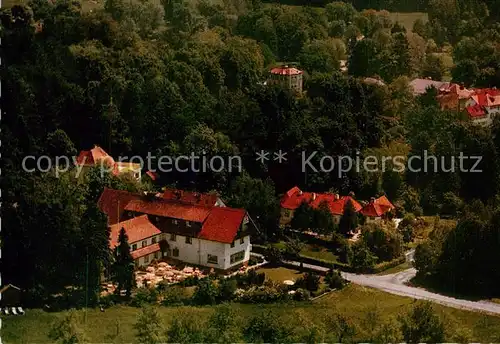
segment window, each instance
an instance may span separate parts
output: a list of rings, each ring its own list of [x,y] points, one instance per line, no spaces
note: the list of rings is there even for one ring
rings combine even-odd
[[[233,264],[240,261],[244,259],[245,253],[245,251],[240,251],[236,253],[231,255],[230,258],[230,264]]]
[[[208,254],[207,257],[207,263],[213,264],[217,264],[218,258],[217,256]]]
[[[133,244],[132,247],[132,251],[138,250],[137,249],[137,244]]]
[[[187,236],[186,235],[185,242],[187,244],[192,244],[192,238]]]
[[[155,244],[157,241],[156,235],[155,237],[152,237],[151,242],[151,244]]]
[[[174,233],[170,234],[170,241],[176,241],[176,234],[172,234]]]
[[[191,222],[190,221],[186,221],[186,225],[187,227],[191,227]]]
[[[141,247],[143,247],[147,246],[147,240],[143,240],[141,244]]]
[[[173,258],[174,257],[178,257],[179,255],[179,250],[178,248],[174,248],[172,251]]]
[[[240,238],[240,245],[243,244],[244,244],[244,237]]]
[[[235,246],[235,242],[233,241],[230,246],[232,248],[236,247]]]
[[[173,218],[172,222],[175,226],[176,225],[178,224],[178,220],[174,219]]]
[[[149,263],[149,255],[145,255],[147,256],[144,256],[144,263]]]

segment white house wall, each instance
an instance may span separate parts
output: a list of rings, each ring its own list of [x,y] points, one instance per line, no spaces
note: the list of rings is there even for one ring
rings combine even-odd
[[[226,244],[226,249],[224,257],[224,269],[227,269],[233,266],[235,266],[247,261],[250,259],[251,245],[250,240],[250,236],[246,236],[242,239],[244,239],[244,243],[240,245],[240,239],[235,239],[235,244],[233,248],[231,248],[230,244]],[[241,251],[245,252],[243,260],[235,262],[231,265],[230,260],[231,255]]]

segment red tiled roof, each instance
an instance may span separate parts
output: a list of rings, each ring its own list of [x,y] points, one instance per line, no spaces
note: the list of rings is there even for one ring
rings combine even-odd
[[[472,93],[471,97],[475,102],[477,104],[481,106],[496,106],[500,105],[500,90],[496,89],[475,89],[473,95]]]
[[[77,165],[91,166],[95,165],[104,159],[108,163],[110,167],[115,164],[114,159],[110,156],[100,147],[96,145],[94,148],[88,151],[81,151],[77,159]]]
[[[128,241],[130,244],[139,241],[143,240],[148,238],[162,233],[159,229],[150,222],[147,215],[142,215],[110,226],[111,233],[110,234],[110,246],[112,250],[118,245],[119,233],[123,227],[128,237]]]
[[[486,113],[483,107],[483,106],[476,104],[477,105],[468,106],[466,109],[466,110],[469,115],[469,117],[474,118],[483,117],[487,114]]]
[[[284,75],[298,75],[303,73],[302,71],[296,68],[290,67],[279,67],[271,69],[271,74]]]
[[[349,196],[342,196],[337,199],[334,194],[322,194],[307,192],[302,192],[298,187],[294,187],[287,192],[282,199],[281,204],[282,208],[294,210],[298,208],[303,201],[307,202],[312,207],[317,209],[322,202],[326,202],[332,214],[337,215],[342,215],[347,201],[351,201],[356,211],[358,211],[363,207],[355,200]]]
[[[131,252],[131,255],[134,260],[147,255],[161,250],[160,249],[159,243],[155,243],[155,244],[147,246]]]
[[[368,217],[380,217],[385,213],[384,209],[388,209],[380,206],[380,205],[373,202],[371,202],[362,208],[360,212],[365,216]]]
[[[139,194],[130,193],[130,192],[105,188],[98,201],[98,206],[101,211],[105,213],[108,217],[108,224],[113,225],[119,222],[125,208],[129,201],[134,200],[141,199],[143,196]]]
[[[167,189],[164,191],[163,198],[165,199],[183,202],[184,203],[196,205],[210,206],[214,206],[217,201],[218,196],[213,194],[199,193],[194,192],[179,190],[171,189]]]
[[[385,195],[384,195],[372,201],[362,208],[360,212],[365,216],[370,217],[379,217],[383,215],[391,210],[395,209],[395,206],[389,201]]]
[[[186,221],[203,222],[207,217],[210,212],[210,208],[206,207],[191,205],[163,199],[134,199],[127,203],[124,209],[130,211],[141,213],[184,220]]]
[[[228,243],[232,243],[236,236],[246,213],[246,211],[242,209],[237,209],[226,207],[213,207],[210,212],[209,216],[203,224],[202,228],[198,235],[198,238],[213,241]]]

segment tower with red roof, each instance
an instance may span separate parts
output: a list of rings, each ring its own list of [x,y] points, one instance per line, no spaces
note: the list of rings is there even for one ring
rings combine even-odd
[[[283,66],[273,68],[270,72],[271,76],[270,83],[275,84],[279,84],[288,89],[294,91],[299,94],[302,93],[303,83],[303,71],[293,67],[289,67],[288,65],[281,65]]]

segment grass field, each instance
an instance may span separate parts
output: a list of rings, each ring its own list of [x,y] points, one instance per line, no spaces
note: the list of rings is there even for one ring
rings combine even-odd
[[[323,246],[310,244],[306,243],[300,253],[305,256],[312,258],[320,259],[333,262],[338,262],[338,257],[327,248]],[[287,244],[283,241],[276,243],[272,245],[282,250],[285,250]]]
[[[312,303],[278,304],[260,305],[249,305],[231,304],[235,311],[244,319],[255,314],[264,309],[272,310],[281,316],[291,321],[296,320],[299,315],[307,317],[308,321],[315,322],[334,309],[360,323],[364,318],[367,310],[375,308],[380,312],[382,318],[396,317],[400,314],[407,311],[414,300],[355,285],[351,285],[343,290],[331,293]],[[139,310],[131,307],[115,306],[102,313],[98,310],[89,310],[87,316],[87,334],[90,342],[97,343],[109,342],[120,343],[129,343],[136,342],[133,326],[136,321]],[[9,317],[2,318],[2,341],[7,344],[22,343],[50,343],[48,333],[53,324],[63,319],[67,312],[47,313],[40,310],[28,310],[25,316]],[[489,316],[435,305],[435,309],[439,312],[450,325],[452,329],[462,328],[470,331],[474,342],[500,342],[500,317]],[[162,317],[162,321],[167,325],[175,314],[180,310],[191,311],[193,321],[203,321],[213,312],[213,307],[160,307],[159,312]],[[77,314],[81,319],[83,328],[84,312],[80,310]]]
[[[412,30],[414,22],[418,19],[422,19],[424,22],[428,22],[428,17],[427,13],[419,12],[411,12],[407,13],[399,12],[390,12],[390,17],[393,22],[398,22],[404,26],[407,30]]]

